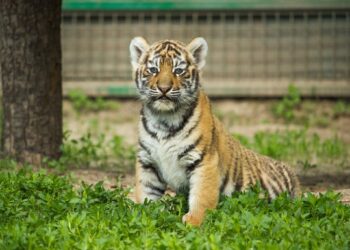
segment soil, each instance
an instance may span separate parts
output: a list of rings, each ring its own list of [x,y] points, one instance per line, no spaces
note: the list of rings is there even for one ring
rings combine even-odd
[[[77,138],[89,131],[92,135],[103,133],[107,139],[117,134],[123,136],[125,143],[133,145],[137,144],[137,133],[140,105],[138,101],[119,101],[119,108],[115,110],[106,110],[95,112],[87,112],[79,113],[75,111],[70,102],[64,102],[64,120],[65,130],[70,131],[71,138]],[[291,124],[287,124],[280,119],[276,119],[271,111],[273,106],[278,101],[274,100],[218,100],[213,102],[213,109],[215,114],[222,120],[229,132],[236,133],[251,137],[258,131],[272,131],[288,129],[297,129],[302,128],[306,125],[301,121]],[[305,101],[297,114],[298,119],[302,121],[308,118],[309,124],[309,133],[316,133],[322,138],[329,138],[335,135],[349,145],[350,141],[350,116],[337,116],[333,115],[334,111],[335,101]],[[317,193],[332,189],[343,194],[343,201],[350,204],[350,164],[348,160],[341,166],[331,166],[327,165],[308,170],[297,169],[297,173],[304,191],[309,191]],[[122,173],[116,170],[83,169],[69,170],[78,185],[82,181],[89,184],[94,184],[102,180],[105,187],[110,189],[120,185],[124,187],[130,188],[132,193],[134,180],[133,173],[128,172]]]

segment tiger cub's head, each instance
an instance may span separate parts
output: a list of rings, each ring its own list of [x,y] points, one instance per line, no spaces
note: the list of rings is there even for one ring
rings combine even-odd
[[[186,105],[192,104],[196,99],[198,94],[199,80],[199,73],[205,64],[205,59],[208,49],[207,42],[202,38],[196,38],[187,45],[177,41],[169,40],[160,41],[150,45],[141,37],[135,37],[130,44],[131,64],[132,64],[136,85],[142,101],[149,107],[157,112],[172,112]]]

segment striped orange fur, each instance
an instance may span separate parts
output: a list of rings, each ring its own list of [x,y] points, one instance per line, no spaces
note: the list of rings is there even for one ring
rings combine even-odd
[[[142,37],[135,37],[130,44],[131,60],[134,72],[135,83],[138,89],[143,106],[141,111],[139,127],[139,148],[136,169],[136,202],[142,202],[146,199],[155,200],[161,197],[169,186],[174,191],[187,193],[189,198],[189,212],[182,217],[184,222],[194,225],[200,225],[204,219],[205,211],[216,207],[220,193],[230,196],[233,192],[244,190],[259,182],[272,199],[282,192],[287,192],[293,197],[297,195],[299,186],[296,176],[286,164],[256,153],[244,147],[229,134],[225,130],[220,122],[212,113],[210,102],[200,86],[200,73],[205,63],[205,58],[207,51],[207,42],[202,38],[196,38],[187,46],[180,42],[170,40],[160,41],[150,46]]]

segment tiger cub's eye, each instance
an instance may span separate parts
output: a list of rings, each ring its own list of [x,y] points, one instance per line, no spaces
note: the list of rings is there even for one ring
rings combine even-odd
[[[150,73],[154,74],[158,73],[158,69],[155,67],[151,67],[148,69]]]
[[[184,71],[184,70],[180,68],[176,68],[174,71],[175,74],[178,75],[182,74]]]

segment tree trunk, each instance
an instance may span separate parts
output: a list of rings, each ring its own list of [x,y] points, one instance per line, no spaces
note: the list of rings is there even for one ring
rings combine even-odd
[[[0,9],[0,52],[2,89],[3,95],[3,125],[2,148],[4,154],[23,162],[39,164],[44,156],[52,158],[59,157],[59,148],[62,142],[62,94],[61,61],[60,25],[61,17],[61,0],[1,0]]]

